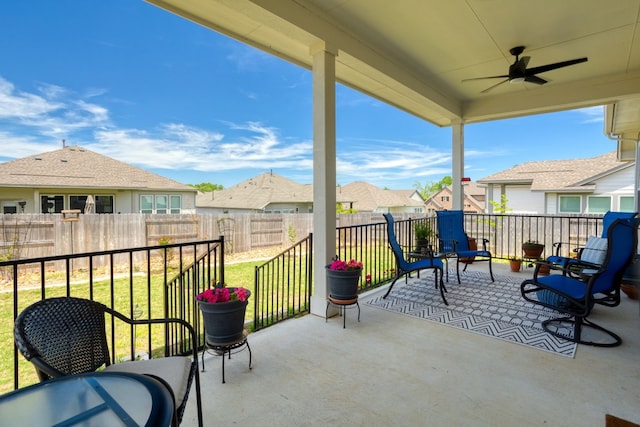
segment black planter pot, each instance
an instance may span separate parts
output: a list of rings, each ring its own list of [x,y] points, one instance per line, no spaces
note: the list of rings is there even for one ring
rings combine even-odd
[[[354,270],[330,270],[327,265],[326,270],[327,285],[329,289],[329,293],[334,299],[345,300],[353,299],[357,297],[358,284],[362,273],[362,269]]]
[[[244,301],[239,300],[220,303],[211,303],[202,301],[198,301],[200,310],[203,316],[207,342],[221,344],[234,342],[240,340],[243,336],[245,314],[248,303],[248,299]],[[246,292],[250,295],[250,291]]]

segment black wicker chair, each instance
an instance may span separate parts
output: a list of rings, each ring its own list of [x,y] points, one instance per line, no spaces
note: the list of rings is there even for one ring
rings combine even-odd
[[[199,427],[203,425],[200,385],[197,356],[196,336],[193,327],[182,319],[163,319],[133,320],[102,304],[91,300],[68,297],[44,299],[30,305],[17,317],[14,328],[14,336],[17,347],[24,357],[34,365],[41,381],[56,377],[94,371],[102,367],[106,370],[130,372],[152,376],[165,384],[174,397],[175,409],[174,425],[181,423],[190,389],[195,377],[198,418]],[[188,357],[176,356],[112,364],[106,337],[105,318],[108,314],[130,325],[140,325],[178,323],[187,329],[193,345],[193,354]]]

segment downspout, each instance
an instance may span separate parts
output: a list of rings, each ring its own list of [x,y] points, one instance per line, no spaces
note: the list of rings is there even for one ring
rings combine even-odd
[[[635,208],[636,212],[640,212],[640,195],[639,191],[640,185],[640,148],[638,143],[640,140],[640,131],[635,139],[622,137],[613,133],[613,122],[615,115],[615,104],[611,104],[605,107],[605,117],[604,132],[608,139],[618,142],[618,150],[620,141],[633,141],[635,144],[635,173],[634,182]]]

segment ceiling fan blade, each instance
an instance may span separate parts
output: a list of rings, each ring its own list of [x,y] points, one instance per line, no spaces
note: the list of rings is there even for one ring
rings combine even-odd
[[[524,81],[541,85],[547,83],[547,80],[545,80],[537,76],[532,76],[526,76]]]
[[[537,67],[530,68],[525,71],[525,76],[530,76],[541,73],[564,67],[584,62],[587,62],[588,58],[584,57],[585,58],[580,58],[566,61],[549,64]]]
[[[524,69],[526,69],[526,67],[528,64],[530,60],[530,56],[525,56],[520,59],[520,61],[523,65],[524,64],[523,70]]]
[[[506,75],[498,75],[496,76],[491,76],[475,78],[463,79],[462,82],[478,80],[492,79],[499,78],[507,78],[510,76]]]
[[[507,78],[506,79],[481,91],[481,93],[485,93],[498,86],[510,80]],[[508,77],[509,76],[504,76],[507,77]]]

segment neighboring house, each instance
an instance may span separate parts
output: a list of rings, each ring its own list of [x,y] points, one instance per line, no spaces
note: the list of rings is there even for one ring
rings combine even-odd
[[[590,213],[599,214],[609,211],[635,211],[634,188],[635,162],[621,162],[616,160],[616,151],[595,157],[584,159],[528,162],[478,180],[479,184],[486,185],[487,200],[500,201],[503,193],[506,198],[508,207],[512,213],[551,214],[579,214]],[[491,205],[488,212],[492,211]]]
[[[313,187],[308,184],[300,184],[273,173],[264,173],[223,190],[197,194],[196,203],[198,213],[313,213]],[[345,209],[354,209],[358,212],[404,212],[419,213],[424,212],[424,201],[415,190],[384,190],[367,183],[357,182],[336,188],[336,200]]]
[[[203,193],[198,193],[196,200],[197,213],[221,213],[225,214],[232,213],[309,213],[313,211],[313,194],[312,186],[300,184],[276,174],[270,172],[261,174],[226,189]]]
[[[2,213],[59,213],[65,210],[79,210],[84,212],[87,205],[95,213],[145,213],[174,214],[195,213],[195,197],[197,190],[191,187],[96,153],[78,146],[66,146],[61,149],[6,162],[0,164],[0,206]]]
[[[389,213],[424,213],[425,209],[424,200],[416,190],[396,190],[382,189],[371,184],[363,182],[354,182],[337,188],[337,200],[343,199],[352,200],[352,202],[343,202],[342,204],[345,209],[354,209],[358,212]]]
[[[473,181],[463,185],[464,196],[463,205],[463,211],[468,212],[481,213],[485,212],[485,189]],[[426,208],[429,213],[441,210],[451,210],[453,206],[453,195],[451,186],[448,186],[431,196],[426,202]]]

